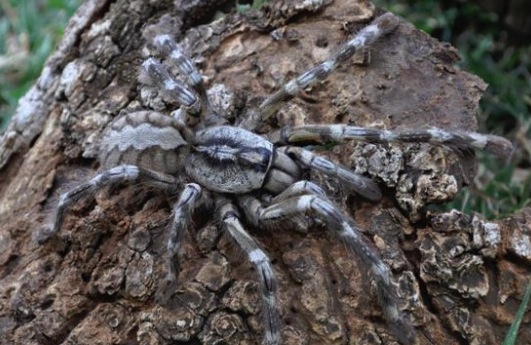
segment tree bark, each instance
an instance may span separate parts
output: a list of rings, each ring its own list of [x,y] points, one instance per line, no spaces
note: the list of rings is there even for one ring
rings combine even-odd
[[[203,72],[207,86],[225,88],[232,96],[227,118],[236,119],[286,81],[326,58],[330,52],[382,11],[361,0],[314,1],[288,0],[268,2],[261,10],[230,14],[209,23],[215,10],[221,8],[223,1],[205,0],[160,1],[88,0],[78,11],[55,54],[49,60],[39,80],[22,101],[16,115],[0,141],[0,343],[11,344],[259,344],[263,336],[257,282],[253,268],[221,232],[212,216],[198,211],[184,241],[178,287],[168,304],[158,304],[153,295],[165,275],[166,229],[175,195],[163,195],[136,185],[102,192],[70,208],[57,238],[40,246],[32,238],[48,221],[61,193],[96,173],[99,136],[111,119],[124,113],[147,108],[169,113],[174,105],[163,103],[136,80],[147,38],[160,31],[175,36]],[[355,218],[392,268],[405,313],[417,330],[417,344],[499,344],[505,336],[523,294],[531,269],[531,208],[491,223],[476,215],[432,211],[428,205],[447,201],[474,178],[475,166],[473,154],[423,144],[401,145],[377,145],[349,143],[318,152],[376,179],[384,187],[385,198],[376,204],[347,194],[337,182],[318,175],[311,177],[328,190],[330,197]],[[486,86],[483,81],[456,68],[457,53],[453,47],[436,41],[403,21],[398,29],[352,62],[283,107],[275,117],[260,128],[262,134],[286,125],[308,123],[339,123],[395,129],[436,127],[474,130],[479,99]],[[278,300],[282,321],[283,344],[392,344],[396,341],[386,324],[366,272],[335,237],[317,227],[307,233],[266,231],[248,228],[271,257],[279,284]],[[529,312],[524,320],[519,343],[531,343]]]

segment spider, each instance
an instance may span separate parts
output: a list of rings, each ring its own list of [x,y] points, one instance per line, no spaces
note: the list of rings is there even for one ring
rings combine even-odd
[[[281,345],[281,326],[276,297],[277,285],[271,261],[255,239],[247,231],[245,225],[258,228],[287,230],[321,226],[337,235],[370,272],[381,307],[388,323],[401,343],[412,343],[416,336],[413,327],[402,314],[389,267],[384,263],[375,247],[364,235],[353,219],[332,202],[320,186],[303,178],[308,171],[316,171],[338,180],[344,186],[371,201],[378,201],[383,196],[376,182],[301,147],[303,143],[356,140],[380,143],[393,142],[425,142],[457,148],[481,149],[503,157],[513,149],[509,141],[500,137],[472,132],[451,132],[436,128],[411,131],[392,131],[342,125],[317,124],[287,127],[266,135],[260,135],[253,132],[285,102],[312,84],[325,79],[336,67],[345,62],[357,52],[367,49],[378,39],[392,33],[399,24],[398,17],[388,13],[376,18],[323,62],[290,81],[269,97],[256,109],[249,110],[239,123],[230,125],[213,107],[206,93],[202,76],[189,58],[169,35],[156,35],[151,45],[187,78],[184,83],[176,79],[165,65],[153,57],[148,58],[140,67],[140,82],[157,87],[163,96],[177,101],[181,106],[174,117],[150,110],[138,111],[119,116],[103,132],[99,151],[100,173],[88,181],[61,195],[51,224],[36,239],[42,243],[58,232],[68,207],[82,198],[92,195],[101,188],[121,184],[142,184],[163,190],[183,189],[173,208],[173,218],[170,223],[167,247],[167,275],[161,285],[171,286],[176,282],[179,265],[179,250],[183,235],[190,223],[194,211],[200,204],[215,209],[215,216],[227,234],[246,255],[256,270],[261,293],[265,345]]]

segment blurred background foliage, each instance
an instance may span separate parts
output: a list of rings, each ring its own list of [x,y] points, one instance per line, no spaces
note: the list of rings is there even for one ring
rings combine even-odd
[[[82,0],[0,0],[0,131],[5,128],[16,107],[19,98],[23,96],[39,75],[45,61],[57,44],[69,19],[80,4]]]
[[[447,207],[469,212],[476,211],[489,218],[495,218],[512,213],[531,203],[531,19],[531,1],[525,0],[500,1],[484,0],[469,1],[463,0],[446,1],[424,0],[374,0],[375,4],[401,16],[432,36],[442,41],[449,42],[459,50],[462,60],[460,64],[462,69],[477,75],[490,84],[480,103],[481,108],[478,118],[481,132],[496,134],[509,138],[515,144],[515,153],[510,157],[500,160],[479,152],[480,161],[478,175],[473,185],[462,191],[457,199]]]
[[[374,0],[375,4],[401,16],[412,23],[418,28],[443,41],[449,42],[458,49],[462,57],[461,68],[478,75],[488,83],[489,87],[481,102],[481,110],[479,115],[480,131],[504,136],[512,140],[516,148],[514,155],[501,161],[480,153],[479,173],[473,186],[461,192],[460,197],[449,206],[467,212],[476,211],[490,218],[495,218],[515,211],[531,203],[531,72],[531,21],[530,0],[514,0],[502,2],[493,0],[478,0],[474,1],[458,0],[440,2],[433,0]],[[46,59],[57,43],[70,17],[83,0],[0,0],[0,131],[6,126],[9,118],[14,112],[18,100],[36,80]],[[240,6],[255,8],[255,3],[263,4],[265,0],[246,1],[242,0]]]

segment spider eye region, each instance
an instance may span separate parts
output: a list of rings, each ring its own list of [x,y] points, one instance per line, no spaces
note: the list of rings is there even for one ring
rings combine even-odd
[[[208,146],[200,146],[194,147],[194,150],[205,155],[205,159],[211,160],[213,164],[220,164],[224,165],[229,164],[237,164],[246,169],[251,169],[256,172],[267,172],[271,158],[271,151],[262,147],[251,147],[243,146],[238,143],[232,145],[222,142],[217,143],[212,143]]]
[[[219,163],[222,164],[226,164],[235,163],[240,149],[220,142],[221,143],[211,143],[207,146],[198,146],[194,147],[195,151],[204,155],[206,159],[211,160],[213,164]]]
[[[192,151],[187,160],[185,167],[187,174],[203,186],[211,190],[224,193],[245,193],[262,187],[273,160],[273,144],[260,136],[241,128],[226,126],[219,126],[206,129],[197,133]]]

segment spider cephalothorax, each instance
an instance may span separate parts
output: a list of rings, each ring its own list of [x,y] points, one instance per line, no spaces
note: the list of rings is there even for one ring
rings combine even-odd
[[[337,235],[371,273],[379,300],[387,320],[400,342],[411,343],[415,337],[414,329],[400,311],[390,269],[382,260],[372,243],[366,239],[354,221],[331,202],[321,187],[312,182],[304,180],[305,172],[313,170],[337,179],[343,186],[370,200],[380,200],[381,192],[376,182],[296,145],[302,143],[331,141],[340,142],[348,139],[375,142],[426,142],[453,147],[483,149],[498,155],[507,154],[511,149],[511,144],[503,138],[470,132],[452,132],[436,129],[397,132],[342,125],[309,125],[289,127],[263,136],[252,132],[262,121],[274,113],[279,105],[316,81],[325,79],[338,65],[348,60],[356,51],[367,48],[377,39],[393,31],[399,23],[398,17],[386,13],[376,19],[340,48],[327,60],[291,81],[265,100],[258,108],[249,110],[238,124],[230,125],[209,102],[200,74],[169,35],[157,35],[152,42],[158,53],[167,57],[166,61],[178,69],[187,79],[186,83],[179,82],[162,63],[151,57],[141,66],[141,80],[160,89],[164,97],[172,98],[181,104],[181,111],[174,117],[148,110],[130,113],[115,119],[102,134],[99,158],[102,171],[94,178],[62,195],[51,227],[39,237],[42,242],[59,230],[66,208],[81,197],[92,194],[100,188],[121,183],[144,184],[165,190],[183,189],[174,206],[167,247],[169,252],[167,283],[176,282],[179,248],[183,233],[190,223],[194,209],[209,200],[216,210],[216,219],[256,268],[263,304],[264,343],[281,344],[281,328],[276,299],[277,288],[271,263],[267,255],[245,229],[245,225],[269,229],[303,229],[313,225],[323,226]],[[186,125],[191,117],[196,125]]]

